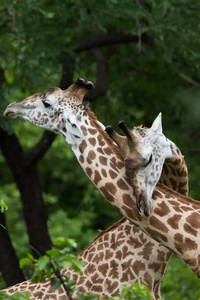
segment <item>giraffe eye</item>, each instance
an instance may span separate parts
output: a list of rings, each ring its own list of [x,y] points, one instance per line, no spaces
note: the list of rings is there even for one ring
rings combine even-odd
[[[51,104],[47,101],[42,101],[45,108],[51,107]]]

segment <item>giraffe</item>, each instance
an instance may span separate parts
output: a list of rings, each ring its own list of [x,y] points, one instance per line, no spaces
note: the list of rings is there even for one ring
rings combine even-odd
[[[187,263],[197,276],[200,277],[199,263],[199,235],[200,231],[199,216],[199,202],[178,194],[158,183],[153,194],[153,209],[149,218],[142,218],[137,209],[136,204],[136,200],[133,194],[133,189],[127,176],[122,157],[100,125],[97,121],[94,115],[87,106],[83,104],[82,100],[88,89],[92,87],[92,83],[82,80],[78,80],[75,84],[71,85],[68,89],[63,91],[55,87],[45,92],[33,95],[20,102],[14,103],[8,106],[4,113],[4,115],[13,119],[20,118],[27,120],[40,127],[53,131],[62,135],[72,149],[84,171],[107,200],[135,225],[148,235],[161,244],[166,247]]]
[[[104,298],[119,296],[123,285],[136,282],[146,284],[152,292],[154,299],[160,299],[160,284],[164,274],[166,267],[171,256],[171,252],[164,247],[153,241],[125,218],[123,218],[108,229],[104,231],[88,246],[78,255],[79,260],[84,260],[87,264],[83,269],[81,275],[68,268],[62,270],[61,275],[69,274],[71,279],[76,280],[76,289],[87,294],[92,292]],[[11,295],[17,292],[30,292],[30,299],[68,299],[66,292],[62,287],[58,290],[54,291],[48,279],[45,283],[31,283],[31,279],[17,284],[4,290],[7,294]],[[72,297],[76,299],[76,293]]]
[[[173,155],[174,155],[171,148],[172,142],[167,139],[162,133],[161,112],[153,123],[151,128],[144,130],[139,127],[134,128],[132,131],[128,129],[124,121],[119,121],[118,126],[125,132],[126,137],[118,135],[111,126],[107,126],[105,130],[109,135],[118,145],[122,153],[127,173],[131,181],[136,199],[137,206],[140,212],[149,217],[152,205],[151,198],[155,187],[160,177],[165,159],[172,159]],[[141,136],[141,131],[142,133],[142,139]]]
[[[87,264],[83,269],[81,275],[68,268],[62,270],[62,275],[70,274],[70,279],[74,279],[77,282],[76,287],[79,291],[86,293],[94,292],[104,298],[117,296],[121,293],[122,285],[135,282],[146,284],[152,293],[155,300],[161,298],[160,291],[160,284],[164,274],[167,265],[172,253],[167,249],[146,235],[126,218],[123,218],[108,229],[104,231],[89,245],[78,255],[79,260],[84,260]],[[160,181],[177,191],[187,195],[188,189],[188,182],[187,167],[179,149],[177,147],[176,152],[176,160],[172,162],[168,161],[164,166]],[[4,290],[7,294],[11,295],[16,292],[30,292],[32,299],[68,299],[66,293],[62,287],[58,290],[54,292],[48,279],[45,283],[32,283],[29,279],[27,281],[17,284]],[[173,182],[177,182],[176,186]]]

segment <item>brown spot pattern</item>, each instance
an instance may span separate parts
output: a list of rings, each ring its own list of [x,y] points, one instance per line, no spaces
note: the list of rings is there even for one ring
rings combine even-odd
[[[109,277],[112,277],[114,279],[118,278],[118,274],[119,276],[118,271],[119,273],[118,267],[118,263],[114,260],[113,259],[110,263],[110,270]]]
[[[123,194],[122,197],[124,204],[128,206],[129,208],[134,207],[134,203],[133,200],[129,194]]]
[[[80,145],[79,144],[79,149],[81,153],[85,153],[84,152],[87,146],[87,144],[85,140],[84,139]]]
[[[119,175],[117,173],[112,170],[109,170],[109,174],[112,179],[114,179]]]
[[[152,286],[152,279],[148,272],[145,272],[144,277],[145,284],[149,286]]]
[[[150,219],[150,224],[154,227],[165,233],[167,233],[169,230],[164,223],[159,220],[159,219],[154,216],[151,216]]]
[[[85,156],[81,155],[80,154],[79,159],[80,164],[83,164],[84,162],[84,157]]]
[[[177,182],[171,177],[170,179],[169,177],[169,181],[171,185],[173,190],[177,190],[176,189]]]
[[[101,175],[100,175],[99,171],[95,170],[94,183],[95,185],[99,185],[98,184],[102,179]]]
[[[168,219],[167,222],[173,229],[178,229],[179,227],[179,222],[182,216],[177,214],[175,214],[175,215]]]
[[[91,135],[95,135],[97,132],[97,130],[92,128],[88,128],[88,130]]]
[[[104,148],[104,153],[105,151],[106,155],[111,155],[112,154],[112,150],[108,147],[106,148]]]
[[[105,144],[105,142],[102,136],[100,135],[98,135],[97,140],[98,138],[98,142],[100,146],[104,146]]]
[[[155,199],[156,201],[157,198],[162,199],[163,197],[163,196],[159,191],[155,190],[154,191],[152,196],[154,200]]]
[[[167,237],[164,235],[155,230],[153,230],[147,227],[144,228],[145,230],[150,236],[154,237],[156,241],[161,242],[163,241],[166,242],[168,241]]]
[[[139,272],[145,270],[145,265],[146,264],[142,263],[142,261],[135,261],[133,264],[133,270],[138,277],[139,273]]]
[[[163,251],[159,250],[157,250],[157,259],[162,262],[165,262],[165,253]]]
[[[153,243],[149,242],[144,246],[146,247],[143,247],[143,250],[137,254],[143,256],[144,259],[149,260],[150,256],[152,253],[153,245],[154,247]]]
[[[200,218],[198,213],[197,212],[193,212],[191,215],[186,218],[186,221],[194,228],[199,229],[200,227]]]
[[[162,202],[157,204],[157,206],[154,210],[154,212],[158,215],[162,217],[169,214],[170,212],[170,210],[167,205],[163,200]]]
[[[87,160],[88,164],[92,164],[92,162],[96,157],[96,153],[92,150],[90,150],[88,154]]]
[[[198,231],[194,229],[188,224],[184,224],[184,228],[185,232],[186,232],[196,237],[198,232],[196,232]]]
[[[104,152],[102,148],[98,147],[97,150],[99,153],[104,154]]]
[[[103,169],[102,167],[101,172],[104,178],[105,177],[106,178],[107,177],[107,173],[105,169]]]
[[[186,212],[188,211],[192,211],[193,209],[191,207],[185,206],[181,206],[181,209]]]
[[[88,140],[91,145],[94,146],[96,145],[96,139],[94,138],[89,138]]]
[[[119,169],[123,168],[124,167],[124,163],[123,163],[120,161],[115,158],[117,157],[112,157],[110,160],[114,165],[115,166]]]
[[[117,181],[117,183],[118,187],[123,190],[129,190],[129,188],[127,184],[126,184],[124,180],[120,179]]]
[[[105,263],[98,266],[98,268],[99,272],[102,273],[103,276],[105,277],[107,274],[109,265],[108,267],[108,263]]]
[[[160,264],[155,262],[148,265],[149,268],[154,270],[155,274],[156,273],[158,272],[160,268]]]
[[[83,125],[80,127],[82,131],[84,136],[86,136],[88,134],[87,131],[86,127]]]
[[[105,165],[103,166],[107,166],[107,158],[103,156],[99,156],[99,160],[100,164]]]
[[[86,168],[86,175],[87,173],[88,177],[91,177],[92,173],[92,170],[90,168]]]
[[[111,183],[106,183],[105,186],[99,188],[100,191],[103,195],[108,201],[113,202],[115,201],[115,198],[113,196],[116,192],[117,190],[115,186]]]
[[[196,242],[186,237],[184,242],[184,236],[182,234],[178,233],[174,235],[174,244],[176,248],[179,252],[183,254],[184,253],[188,251],[197,249],[197,245]]]

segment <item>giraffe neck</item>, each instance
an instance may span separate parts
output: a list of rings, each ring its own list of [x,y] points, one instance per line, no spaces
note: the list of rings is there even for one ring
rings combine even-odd
[[[134,224],[144,232],[176,254],[180,258],[185,261],[198,277],[200,277],[200,258],[199,260],[200,246],[199,242],[200,236],[200,224],[199,220],[200,216],[200,204],[196,201],[176,193],[165,187],[159,182],[153,194],[153,210],[149,218],[142,218],[137,209],[136,204],[136,200],[133,194],[133,189],[127,176],[122,157],[116,148],[112,144],[112,142],[103,130],[96,120],[93,113],[88,109],[84,116],[80,125],[81,133],[81,137],[74,137],[74,142],[72,149],[85,172],[106,199]],[[67,136],[65,141],[69,142]]]
[[[173,156],[169,159],[166,159],[163,168],[159,182],[170,188],[175,191],[186,196],[188,196],[188,173],[187,166],[185,162],[184,158],[179,149],[175,144],[171,142],[171,148]]]
[[[61,274],[70,274],[70,278],[76,280],[78,290],[87,293],[91,292],[96,293],[105,298],[117,296],[121,293],[122,284],[129,284],[135,282],[146,284],[153,293],[153,299],[160,299],[160,284],[172,252],[149,237],[128,220],[124,218],[103,232],[77,256],[80,260],[84,260],[87,264],[82,271],[82,275],[76,273],[70,268],[63,269]],[[188,182],[187,177],[187,168],[184,160],[178,148],[176,148],[177,159],[172,161],[165,163],[163,172],[160,181],[179,192],[187,194],[186,189],[183,189],[183,184],[174,185],[172,180],[170,180],[171,176],[178,182]],[[6,289],[6,293],[11,294],[18,291],[27,291],[31,292],[31,299],[47,297],[51,297],[56,294],[66,300],[65,291],[61,288],[57,291],[50,290],[50,283],[47,282],[38,284],[32,284],[29,280]],[[99,279],[94,283],[95,278]],[[168,166],[170,162],[170,169]]]
[[[87,293],[93,292],[98,294],[102,297],[107,298],[111,296],[117,296],[121,293],[122,284],[129,284],[135,282],[146,284],[152,292],[154,299],[160,299],[160,284],[172,252],[147,236],[127,219],[123,218],[108,229],[104,231],[89,245],[78,255],[79,260],[84,260],[87,264],[82,271],[82,275],[75,272],[70,268],[63,269],[61,274],[70,274],[70,278],[76,280],[78,290]],[[18,291],[27,291],[31,292],[31,299],[50,297],[56,294],[60,297],[66,298],[64,289],[60,288],[57,292],[50,289],[48,282],[37,284],[31,283],[29,280],[11,287],[4,290],[8,295]],[[169,172],[162,173],[161,181],[170,184],[169,177],[170,172],[175,173],[177,181],[187,182],[187,168],[184,160],[178,159],[182,157],[180,151],[176,151],[177,155],[174,166],[172,162]],[[100,278],[101,284],[98,283],[94,284],[94,278]],[[182,192],[182,186],[177,185],[175,190]],[[185,170],[185,180],[183,180],[183,172],[179,173],[179,169]]]

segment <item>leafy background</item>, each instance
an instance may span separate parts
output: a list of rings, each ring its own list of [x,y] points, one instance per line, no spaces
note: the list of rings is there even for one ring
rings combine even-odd
[[[88,1],[80,0],[75,1],[29,0],[3,0],[0,4],[0,127],[6,132],[15,134],[22,147],[24,153],[28,153],[42,138],[43,130],[23,121],[9,121],[2,117],[3,110],[11,102],[21,100],[34,93],[43,91],[53,86],[65,88],[69,85],[65,79],[70,73],[73,82],[79,77],[94,81],[100,94],[90,99],[90,106],[103,124],[111,124],[117,129],[116,123],[123,118],[129,127],[142,124],[148,127],[161,110],[163,117],[163,126],[165,135],[176,143],[184,155],[188,166],[190,185],[190,197],[199,199],[200,147],[200,39],[199,2],[195,0],[166,1],[152,0],[143,1],[117,0]],[[94,239],[99,228],[103,230],[121,218],[120,214],[109,205],[91,183],[81,169],[68,145],[58,135],[46,154],[36,163],[47,215],[48,230],[52,241],[59,236],[75,238],[78,243],[78,252]],[[30,251],[28,238],[20,195],[11,171],[3,153],[0,152],[1,174],[0,198],[10,207],[6,213],[6,227],[18,258],[22,258]],[[172,257],[162,283],[162,296],[167,299],[197,299],[200,288],[199,282],[185,264],[175,257]],[[1,275],[0,288],[6,287]]]

